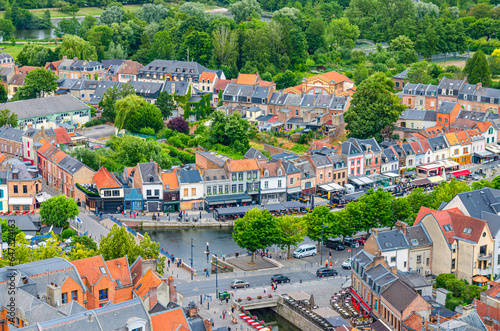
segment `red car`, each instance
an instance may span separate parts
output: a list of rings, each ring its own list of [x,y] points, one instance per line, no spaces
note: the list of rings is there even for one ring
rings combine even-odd
[[[355,238],[355,239],[359,245],[364,245],[366,241],[366,237],[357,237],[359,238]]]

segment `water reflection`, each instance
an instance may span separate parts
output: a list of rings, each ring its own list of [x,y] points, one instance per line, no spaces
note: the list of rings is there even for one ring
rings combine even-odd
[[[36,39],[41,39],[52,38],[56,37],[54,33],[55,29],[53,28],[49,28],[51,29],[45,29],[23,30],[16,30],[13,32],[14,38],[22,40],[31,39],[35,40]],[[55,28],[63,18],[54,18],[50,20]],[[83,20],[83,18],[77,18],[77,20],[81,23]]]

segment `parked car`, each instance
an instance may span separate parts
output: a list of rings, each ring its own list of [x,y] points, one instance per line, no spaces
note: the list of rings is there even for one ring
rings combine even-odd
[[[293,253],[293,257],[296,258],[301,258],[309,256],[313,256],[317,254],[317,249],[315,244],[306,244],[299,246]]]
[[[345,269],[351,269],[351,259],[349,259],[345,260],[342,264],[342,268]]]
[[[359,238],[355,238],[355,239],[359,245],[364,245],[367,239],[365,238],[367,237],[357,237]]]
[[[338,274],[338,272],[336,270],[328,268],[319,268],[318,270],[317,268],[316,276],[319,277],[337,276]]]
[[[283,283],[290,283],[290,279],[288,277],[281,274],[275,274],[277,275],[273,275],[271,279],[271,282],[274,282],[278,284]]]
[[[235,288],[248,288],[250,283],[244,280],[240,280],[236,279],[232,281],[230,286],[234,289]]]
[[[356,246],[356,242],[357,242],[355,239],[351,238],[347,238],[343,240],[345,245],[350,247],[354,247]]]
[[[344,243],[343,245],[342,242],[333,240],[328,239],[330,240],[328,240],[324,242],[324,246],[328,248],[335,249],[336,251],[340,251],[345,249]]]

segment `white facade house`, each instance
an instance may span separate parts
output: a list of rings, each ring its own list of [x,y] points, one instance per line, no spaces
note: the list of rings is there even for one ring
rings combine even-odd
[[[203,209],[205,192],[205,185],[202,177],[199,170],[182,170],[178,172],[180,195],[180,206],[181,210],[198,210]]]
[[[367,243],[365,243],[365,249],[371,254],[377,252],[373,251],[370,251],[369,247],[374,247],[378,246],[378,250],[380,253],[386,260],[389,266],[393,267],[395,266],[400,271],[407,272],[409,269],[408,259],[410,246],[406,237],[403,232],[397,229],[379,232],[380,231],[375,230],[368,239]],[[376,246],[372,245],[375,240]]]
[[[265,164],[261,164],[261,181],[260,185],[261,189],[261,204],[266,204],[277,203],[286,201],[286,197],[287,181],[286,174],[280,160],[278,162],[274,162]]]

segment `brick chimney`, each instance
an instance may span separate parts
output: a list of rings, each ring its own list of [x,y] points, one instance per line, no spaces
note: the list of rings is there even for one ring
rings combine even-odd
[[[174,283],[174,278],[171,276],[168,277],[169,296],[169,300],[175,302],[177,302],[177,294],[176,289]]]
[[[196,304],[192,300],[188,305],[188,317],[193,317],[197,316],[198,312],[198,310]]]
[[[203,322],[207,331],[212,331],[212,329],[213,325],[211,320],[204,319]]]
[[[62,60],[67,60],[67,56],[65,54],[62,58]]]
[[[154,287],[150,287],[149,294],[149,310],[152,310],[155,305],[156,305],[157,301],[158,288],[156,286]]]
[[[398,221],[397,221],[395,225],[396,229],[401,232],[406,236],[407,232],[407,225],[405,223]]]
[[[476,91],[480,89],[481,87],[482,89],[482,84],[483,83],[480,82],[476,83]]]

